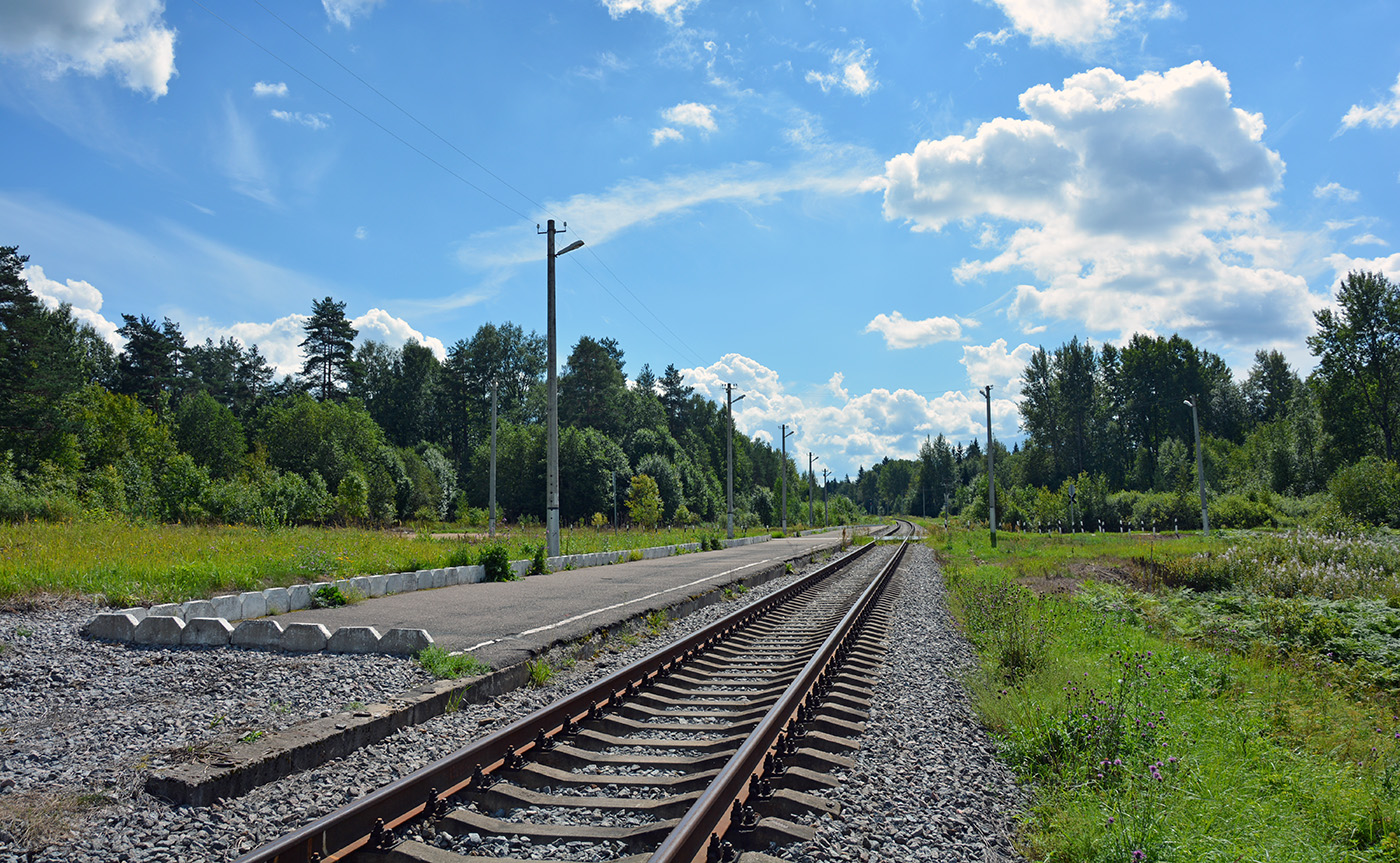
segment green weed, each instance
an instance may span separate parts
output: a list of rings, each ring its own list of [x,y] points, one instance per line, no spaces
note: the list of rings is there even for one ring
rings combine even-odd
[[[470,654],[453,654],[436,645],[432,645],[419,652],[414,658],[423,669],[438,679],[452,679],[481,676],[490,673],[492,667]]]
[[[311,607],[319,609],[343,606],[349,603],[349,598],[336,585],[327,585],[318,589],[311,598]]]
[[[541,688],[548,684],[557,673],[555,668],[545,659],[527,660],[527,668],[530,687]]]
[[[658,610],[650,613],[645,617],[645,624],[649,632],[653,637],[658,636],[669,626],[670,620],[665,610]]]

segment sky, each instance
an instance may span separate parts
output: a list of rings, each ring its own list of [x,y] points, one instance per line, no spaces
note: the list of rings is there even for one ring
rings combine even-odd
[[[227,336],[258,346],[282,373],[299,371],[301,328],[317,298],[342,300],[363,341],[422,342],[440,355],[488,321],[546,331],[545,220],[586,245],[557,259],[559,361],[583,335],[619,341],[629,376],[674,364],[699,393],[718,399],[735,383],[737,428],[779,446],[780,423],[794,430],[787,449],[841,475],[886,458],[912,458],[926,436],[986,436],[988,384],[997,437],[1018,440],[1019,376],[1033,350],[1079,338],[1122,345],[1133,333],[1180,334],[1223,357],[1242,379],[1259,349],[1280,349],[1303,374],[1314,365],[1305,341],[1347,271],[1362,269],[1400,276],[1400,4],[1384,0],[1333,3],[1176,0],[869,0],[737,3],[714,0],[562,0],[537,3],[423,0],[6,0],[0,8],[0,244],[20,246],[30,287],[49,304],[65,302],[120,349],[121,314],[172,318],[192,343]]]

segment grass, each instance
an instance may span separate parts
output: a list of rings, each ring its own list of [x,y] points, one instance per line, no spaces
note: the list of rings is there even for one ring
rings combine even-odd
[[[1002,534],[994,551],[984,531],[938,531],[929,541],[943,557],[953,605],[983,660],[969,683],[978,712],[1000,742],[1002,757],[1037,791],[1019,839],[1028,859],[1063,863],[1107,863],[1111,861],[1400,861],[1400,728],[1393,691],[1336,675],[1335,662],[1300,645],[1262,637],[1248,642],[1202,639],[1191,634],[1180,591],[1152,584],[1158,561],[1175,562],[1206,551],[1214,555],[1256,540],[1103,536],[1035,538]],[[1096,571],[1128,584],[1065,593],[1069,575]]]
[[[665,610],[658,610],[650,613],[645,617],[645,625],[650,635],[654,637],[658,636],[669,626],[670,618]]]
[[[553,679],[557,672],[547,659],[527,660],[527,669],[529,677],[529,685],[534,688],[540,688],[545,686]]]
[[[61,791],[21,791],[0,796],[0,829],[13,836],[15,845],[33,853],[67,840],[75,828],[75,824],[85,813],[113,802],[110,798],[97,794],[83,794]]]
[[[471,654],[451,654],[440,646],[432,645],[419,652],[416,656],[417,661],[423,669],[438,679],[452,679],[481,676],[490,673],[492,667]]]
[[[346,577],[479,563],[484,546],[499,544],[511,560],[532,559],[545,540],[543,527],[512,528],[491,541],[483,534],[437,539],[425,531],[417,534],[347,528],[283,528],[267,530],[252,527],[140,524],[117,521],[76,521],[63,523],[31,522],[0,525],[0,605],[19,605],[43,595],[102,594],[114,606],[162,603]],[[698,529],[618,532],[568,528],[560,534],[563,554],[635,549],[697,541],[703,531]]]

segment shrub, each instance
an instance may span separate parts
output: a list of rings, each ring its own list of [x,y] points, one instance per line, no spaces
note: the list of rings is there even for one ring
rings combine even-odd
[[[1341,470],[1334,475],[1328,487],[1342,515],[1364,524],[1381,525],[1395,525],[1400,514],[1400,470],[1395,463],[1373,456],[1369,456]]]
[[[1278,513],[1267,503],[1246,495],[1233,494],[1220,497],[1210,505],[1210,517],[1213,528],[1253,528],[1278,525],[1281,520]]]
[[[546,554],[546,546],[543,544],[536,546],[533,554],[529,574],[534,575],[547,574],[549,570]]]
[[[482,549],[480,556],[480,563],[485,569],[485,582],[501,582],[517,580],[510,566],[509,554],[506,548],[500,545],[491,545]]]

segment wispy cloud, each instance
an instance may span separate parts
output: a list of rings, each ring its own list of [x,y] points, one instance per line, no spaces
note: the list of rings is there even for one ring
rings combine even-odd
[[[295,112],[273,109],[269,114],[274,118],[287,123],[296,123],[317,131],[328,128],[332,116],[327,113],[311,113]]]
[[[1370,106],[1355,104],[1346,112],[1341,121],[1343,130],[1354,128],[1360,125],[1368,125],[1374,128],[1393,128],[1400,124],[1400,76],[1397,76],[1396,82],[1390,89],[1390,97]]]
[[[853,47],[844,51],[838,50],[832,53],[830,70],[826,72],[811,70],[806,73],[805,80],[809,83],[816,83],[825,93],[837,88],[858,96],[865,96],[877,89],[878,84],[873,75],[874,65],[871,60],[872,51],[864,46],[864,42],[857,42]]]
[[[1325,185],[1318,185],[1313,190],[1313,197],[1321,199],[1330,198],[1345,202],[1356,202],[1359,198],[1359,192],[1342,186],[1336,182],[1330,182]]]

